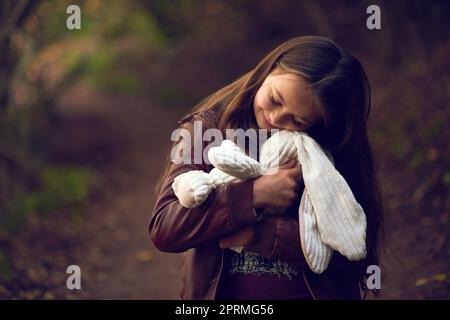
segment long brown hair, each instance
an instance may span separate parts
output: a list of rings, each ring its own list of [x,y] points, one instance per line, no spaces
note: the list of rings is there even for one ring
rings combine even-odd
[[[342,174],[354,193],[355,197],[364,209],[367,219],[367,257],[360,265],[360,286],[366,291],[366,269],[368,265],[379,265],[380,234],[383,217],[383,209],[379,187],[376,177],[376,169],[367,133],[367,122],[371,107],[371,96],[369,82],[360,62],[330,39],[316,36],[295,37],[282,44],[270,53],[253,69],[235,81],[202,100],[186,117],[190,117],[207,110],[216,109],[219,115],[218,129],[223,131],[227,128],[257,128],[253,110],[253,98],[266,77],[276,68],[302,76],[309,84],[313,90],[322,119],[307,131],[321,146],[332,152],[337,170]],[[168,160],[166,170],[162,175],[156,189],[157,194],[167,175],[170,164]]]

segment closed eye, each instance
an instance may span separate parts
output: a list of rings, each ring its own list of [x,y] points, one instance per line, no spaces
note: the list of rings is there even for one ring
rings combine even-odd
[[[272,93],[270,96],[270,97],[272,104],[280,106],[281,105],[282,105],[280,101],[275,100],[274,96],[273,95]]]

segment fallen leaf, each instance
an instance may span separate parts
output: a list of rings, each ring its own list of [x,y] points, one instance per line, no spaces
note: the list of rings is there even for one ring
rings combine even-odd
[[[441,274],[437,274],[431,277],[432,280],[440,282],[445,281],[447,279],[447,275],[442,273]]]
[[[420,278],[422,279],[418,279],[415,284],[416,287],[426,285],[428,283],[428,279],[426,278]]]
[[[150,251],[140,251],[136,256],[139,261],[143,262],[147,262],[153,259],[153,256]]]
[[[441,282],[445,281],[447,279],[448,275],[443,273],[439,273],[426,278],[423,278],[416,280],[415,285],[416,287],[425,285],[432,281],[436,281]]]

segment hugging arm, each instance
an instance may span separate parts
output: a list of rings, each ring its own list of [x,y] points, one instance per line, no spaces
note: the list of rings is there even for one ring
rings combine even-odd
[[[202,164],[194,164],[194,152],[196,151],[203,155],[203,151],[206,147],[206,143],[201,141],[201,150],[194,150],[194,141],[192,141],[190,149],[190,164],[171,164],[168,175],[163,182],[163,186],[156,201],[148,226],[150,236],[156,247],[162,251],[171,252],[180,252],[213,241],[217,241],[233,232],[237,231],[244,227],[259,221],[253,210],[253,180],[241,181],[218,187],[211,192],[206,200],[200,206],[191,209],[183,207],[178,200],[171,186],[176,176],[192,170],[200,170],[208,172],[210,168],[202,159]],[[188,122],[181,127],[186,129],[192,139],[202,139],[195,135],[192,122]],[[208,127],[208,122],[204,120],[203,125]]]

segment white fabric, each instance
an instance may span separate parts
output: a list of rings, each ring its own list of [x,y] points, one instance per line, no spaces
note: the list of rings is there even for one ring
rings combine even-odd
[[[220,146],[211,148],[208,153],[208,157],[215,168],[209,173],[197,170],[184,173],[176,177],[172,186],[175,193],[183,206],[190,208],[200,206],[212,190],[218,186],[237,181],[258,177],[269,172],[292,159],[297,158],[302,169],[305,186],[299,210],[299,220],[302,250],[310,268],[317,273],[321,273],[326,269],[331,258],[333,249],[338,251],[350,260],[356,260],[363,259],[366,254],[366,218],[363,210],[354,197],[350,188],[340,173],[335,169],[331,155],[326,153],[316,141],[303,132],[294,132],[282,130],[270,137],[262,147],[260,158],[260,162],[247,156],[243,151],[230,140],[224,140]]]

